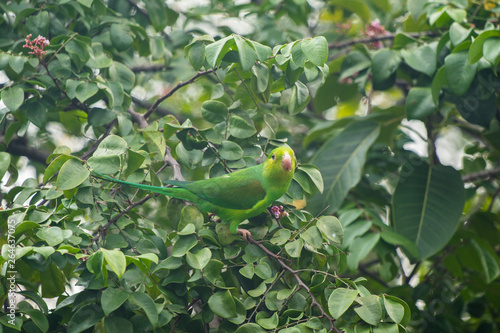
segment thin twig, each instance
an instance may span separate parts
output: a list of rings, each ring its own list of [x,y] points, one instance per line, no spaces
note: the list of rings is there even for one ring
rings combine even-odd
[[[99,139],[93,144],[91,148],[81,156],[81,159],[84,160],[88,159],[97,149],[99,145],[111,132],[116,123],[118,122],[117,119],[113,119],[107,126],[105,133],[103,133]]]
[[[176,91],[185,86],[194,82],[198,77],[212,73],[217,69],[210,69],[210,70],[199,72],[192,77],[186,81],[183,82],[181,81],[167,93],[161,97],[157,99],[144,115],[146,119],[156,110],[161,102],[173,95]]]
[[[311,291],[309,287],[305,284],[299,276],[297,271],[293,269],[289,266],[277,255],[269,250],[263,245],[259,242],[256,241],[250,236],[247,237],[248,242],[253,244],[259,247],[263,251],[271,258],[275,259],[280,265],[283,269],[291,273],[297,282],[299,288],[303,289],[308,293],[311,298],[311,308],[317,307],[321,314],[320,318],[326,318],[330,322],[331,328],[331,332],[333,331],[339,333],[341,332],[334,326],[335,319],[328,315],[323,308],[316,299],[314,295]]]

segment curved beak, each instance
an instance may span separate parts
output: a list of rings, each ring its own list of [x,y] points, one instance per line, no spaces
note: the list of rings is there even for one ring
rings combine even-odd
[[[287,153],[285,153],[282,160],[281,164],[282,168],[288,171],[289,173],[292,169],[292,161],[290,155]]]

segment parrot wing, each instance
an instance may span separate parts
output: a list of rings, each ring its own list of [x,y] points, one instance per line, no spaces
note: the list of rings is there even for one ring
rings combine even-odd
[[[219,207],[238,210],[245,210],[253,208],[255,205],[265,199],[267,194],[260,180],[255,177],[251,177],[247,172],[243,173],[235,173],[220,177],[200,181],[178,184],[173,184],[181,187],[191,192],[197,196]]]

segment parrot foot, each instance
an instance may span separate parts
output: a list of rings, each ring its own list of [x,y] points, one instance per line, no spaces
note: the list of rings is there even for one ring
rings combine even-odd
[[[237,231],[237,233],[241,234],[244,241],[248,242],[248,237],[251,237],[251,232],[245,229],[238,228]]]

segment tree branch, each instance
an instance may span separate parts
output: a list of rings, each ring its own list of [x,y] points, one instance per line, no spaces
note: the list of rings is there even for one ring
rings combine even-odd
[[[89,158],[97,149],[99,145],[111,132],[113,128],[117,122],[117,119],[113,119],[107,126],[106,132],[101,135],[101,136],[92,146],[92,147],[87,150],[81,157],[82,160],[85,160]]]
[[[262,250],[271,258],[275,259],[280,265],[283,269],[291,273],[297,282],[299,288],[305,289],[311,298],[311,309],[315,306],[317,307],[321,314],[320,318],[326,318],[330,323],[331,327],[330,332],[334,332],[341,333],[334,325],[335,319],[330,316],[326,313],[313,294],[310,289],[302,280],[298,275],[298,272],[283,262],[279,256],[269,250],[263,245],[259,242],[256,241],[250,236],[247,237],[248,242],[258,246]]]
[[[137,98],[133,96],[131,96],[132,100],[133,103],[145,109],[149,109],[151,108],[153,104],[143,100]],[[172,114],[174,113],[170,110],[162,107],[157,107],[156,112],[162,115],[167,115]]]
[[[192,77],[186,81],[183,82],[181,81],[166,94],[163,96],[157,99],[157,100],[148,110],[144,115],[146,119],[154,112],[155,112],[161,102],[173,95],[176,91],[185,86],[194,82],[198,77],[215,72],[216,69],[210,69],[210,70],[199,72]]]
[[[26,141],[21,138],[14,140],[10,141],[9,145],[7,147],[5,151],[13,155],[20,156],[24,156],[33,161],[35,161],[45,165],[47,165],[47,158],[49,157],[50,153],[46,151],[32,147],[28,146]],[[0,139],[0,143],[5,144],[5,140],[3,137]]]
[[[333,42],[328,45],[329,49],[343,49],[352,46],[356,44],[368,44],[376,41],[391,40],[395,38],[398,33],[391,33],[386,35],[381,35],[373,37],[364,37],[351,39],[338,42]],[[414,38],[425,37],[434,37],[439,35],[439,33],[434,31],[425,31],[427,32],[415,33],[408,33],[407,35]]]
[[[478,179],[489,178],[496,175],[500,174],[500,167],[499,167],[492,169],[488,170],[484,170],[472,173],[467,174],[462,176],[462,181],[465,182],[471,182]]]
[[[145,72],[160,72],[160,71],[172,69],[172,67],[168,67],[163,64],[152,64],[148,65],[140,65],[134,66],[130,68],[134,73]]]

